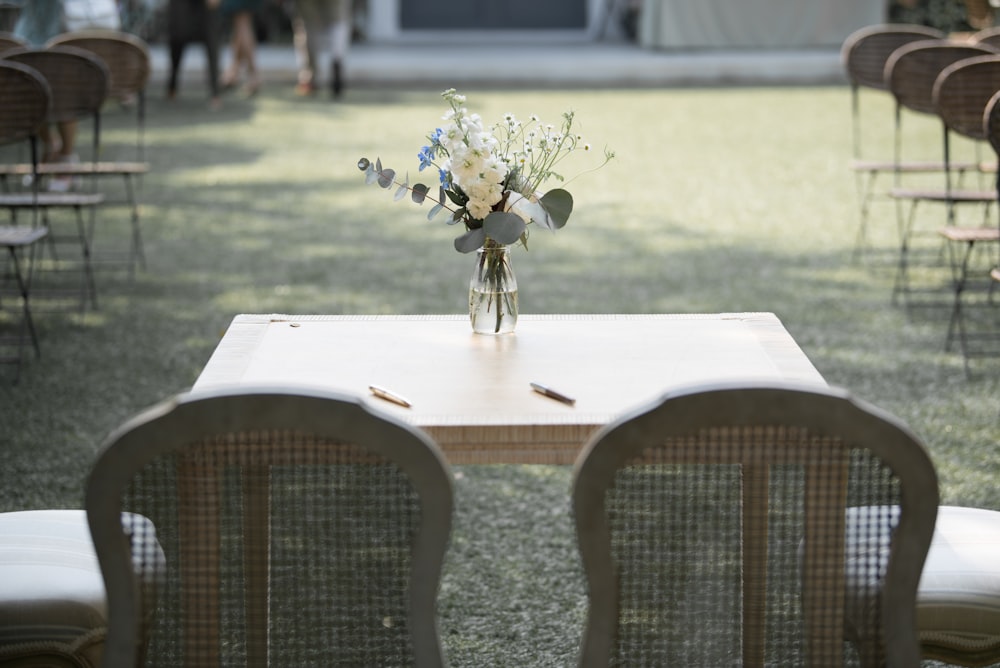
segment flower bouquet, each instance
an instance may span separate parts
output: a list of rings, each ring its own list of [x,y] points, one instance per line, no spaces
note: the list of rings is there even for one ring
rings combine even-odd
[[[518,243],[527,249],[530,224],[554,231],[565,226],[573,209],[573,197],[562,187],[542,193],[539,188],[550,179],[565,181],[555,168],[574,151],[590,152],[592,147],[574,132],[574,112],[565,112],[560,127],[542,123],[534,114],[524,123],[508,112],[492,126],[486,126],[480,116],[465,109],[466,97],[451,89],[441,94],[450,107],[443,119],[446,123],[428,135],[429,142],[418,153],[420,171],[433,167],[438,170],[439,183],[436,197],[431,194],[431,188],[421,183],[410,184],[408,175],[400,181],[395,170],[383,167],[380,160],[359,159],[358,166],[365,174],[367,183],[395,189],[396,201],[409,195],[413,203],[433,202],[428,220],[448,210],[447,224],[463,224],[464,232],[453,241],[455,249],[464,253],[480,251],[470,287],[470,313],[475,331],[494,333],[512,331],[517,315],[517,288],[510,268],[508,247]],[[614,154],[605,150],[603,166]]]

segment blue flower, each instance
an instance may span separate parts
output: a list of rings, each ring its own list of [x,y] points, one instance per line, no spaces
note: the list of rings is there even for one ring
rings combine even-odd
[[[433,164],[434,153],[430,146],[423,146],[418,154],[418,159],[420,160],[419,171],[422,171]]]
[[[442,169],[439,169],[439,175],[440,183],[443,187],[448,185],[448,172]]]

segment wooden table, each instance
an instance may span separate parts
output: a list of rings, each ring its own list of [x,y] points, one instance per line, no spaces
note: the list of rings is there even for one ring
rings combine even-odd
[[[656,315],[521,315],[515,335],[491,336],[473,335],[466,316],[323,316],[237,315],[194,386],[194,391],[234,384],[304,384],[356,394],[426,430],[440,444],[450,463],[531,463],[570,464],[593,431],[621,413],[658,397],[666,390],[690,383],[738,380],[781,380],[823,384],[823,379],[774,314],[767,313]],[[410,409],[371,396],[367,388],[375,383],[409,399]],[[576,399],[570,406],[531,391],[530,382],[539,382]]]

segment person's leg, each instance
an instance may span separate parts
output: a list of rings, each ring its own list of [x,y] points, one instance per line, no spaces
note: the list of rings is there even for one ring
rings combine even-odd
[[[239,78],[241,69],[245,69],[247,75],[246,94],[251,95],[256,93],[259,87],[259,78],[256,63],[256,38],[254,34],[253,13],[246,11],[241,11],[233,15],[231,46],[232,60],[223,79],[222,87],[229,88],[236,84]]]
[[[297,15],[293,20],[293,40],[297,70],[297,79],[296,92],[301,95],[311,94],[315,91],[314,84],[314,70],[315,54],[312,42],[309,38],[309,31],[305,22],[301,15]]]
[[[208,82],[210,94],[210,106],[214,109],[221,107],[221,100],[219,95],[218,45],[220,26],[220,19],[218,9],[208,8],[205,13],[205,33],[204,37],[208,70]]]
[[[237,17],[238,16],[234,15],[231,23],[230,50],[230,63],[221,77],[220,86],[224,91],[233,88],[236,84],[240,74],[241,52],[239,31],[236,29]]]
[[[317,54],[322,39],[321,32],[321,27],[325,25],[322,14],[316,0],[298,0],[295,5],[296,9],[296,16],[293,24],[295,49],[298,68],[298,75],[296,91],[300,94],[313,94],[316,89],[316,82],[319,76]]]
[[[332,95],[338,98],[342,93],[344,85],[343,74],[343,64],[349,47],[351,34],[351,25],[349,17],[347,20],[340,20],[332,25],[330,38],[332,55],[330,84]]]
[[[75,152],[75,145],[78,127],[78,121],[59,122],[56,126],[60,141],[59,147],[51,153],[50,161],[54,162],[71,163],[78,162],[78,157]],[[74,187],[76,181],[70,176],[53,176],[49,182],[48,190],[58,192],[65,192]]]
[[[174,99],[177,94],[177,88],[181,62],[185,45],[185,41],[171,36],[169,43],[170,69],[168,78],[167,95],[168,99]]]
[[[247,71],[247,85],[246,90],[247,94],[252,95],[256,93],[260,85],[256,62],[256,38],[254,33],[253,16],[252,12],[239,12],[234,18],[234,33],[239,34],[240,60]]]
[[[74,155],[78,126],[78,122],[74,120],[57,123],[57,127],[61,142],[61,146],[59,150],[58,155],[65,159]]]
[[[57,143],[58,139],[49,124],[44,124],[39,128],[38,137],[42,150],[40,157],[40,162],[42,163],[54,161],[59,152],[61,146]]]

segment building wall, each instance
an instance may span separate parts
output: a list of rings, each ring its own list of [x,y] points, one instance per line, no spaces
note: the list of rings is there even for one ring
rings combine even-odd
[[[540,3],[535,0],[428,0],[368,0],[367,33],[370,39],[377,41],[429,38],[458,31],[476,31],[479,38],[508,39],[514,37],[537,37],[541,32],[567,39],[591,39],[599,33],[607,8],[614,4],[614,0],[546,0]]]

